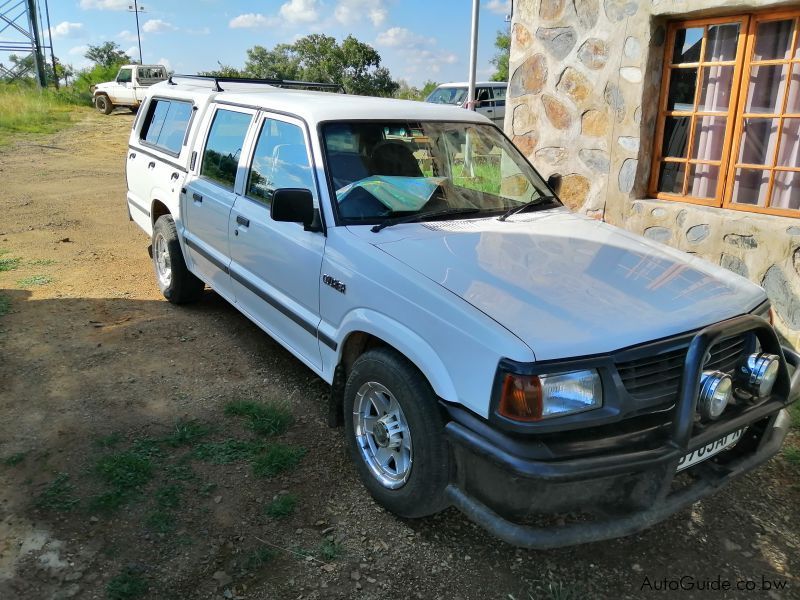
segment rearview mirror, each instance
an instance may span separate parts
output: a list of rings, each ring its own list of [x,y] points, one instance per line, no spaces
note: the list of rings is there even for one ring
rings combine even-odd
[[[282,222],[292,222],[302,224],[307,231],[321,231],[318,212],[314,207],[312,194],[310,190],[298,188],[280,188],[273,192],[270,209],[271,218],[275,221]]]

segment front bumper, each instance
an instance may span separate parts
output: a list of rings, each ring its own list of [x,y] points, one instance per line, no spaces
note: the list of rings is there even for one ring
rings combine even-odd
[[[521,547],[544,549],[580,544],[630,535],[651,526],[714,492],[731,480],[763,464],[778,452],[791,424],[785,407],[800,395],[800,355],[787,348],[781,349],[787,363],[795,369],[791,377],[785,364],[771,398],[730,419],[715,423],[692,435],[702,357],[724,332],[754,331],[766,352],[782,352],[774,332],[759,319],[747,316],[707,328],[694,337],[686,357],[680,394],[666,438],[649,447],[638,445],[635,450],[604,452],[578,457],[558,456],[530,458],[519,443],[497,443],[505,437],[486,423],[457,409],[450,409],[454,418],[445,426],[456,464],[454,479],[446,490],[449,501],[468,517],[502,540]],[[676,470],[680,459],[690,451],[710,445],[725,434],[747,426],[747,430],[735,446],[678,474]],[[578,520],[565,524],[530,524],[533,517],[540,521],[543,515],[559,515],[577,512]]]

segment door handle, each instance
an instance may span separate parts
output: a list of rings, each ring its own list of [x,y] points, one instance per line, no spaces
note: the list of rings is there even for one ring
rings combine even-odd
[[[136,153],[135,152],[131,152],[129,155],[129,159],[134,159],[136,157]]]
[[[179,174],[177,172],[173,172],[171,175],[170,179],[173,180],[173,181],[178,179],[179,178]]]
[[[203,199],[202,195],[199,194],[195,192],[195,193],[192,194],[192,197],[195,202],[202,203]]]
[[[151,169],[155,167],[155,163],[156,162],[152,161],[148,163],[148,168]]]
[[[250,221],[246,218],[240,215],[237,215],[236,220],[237,224],[241,225],[245,227],[249,227]]]

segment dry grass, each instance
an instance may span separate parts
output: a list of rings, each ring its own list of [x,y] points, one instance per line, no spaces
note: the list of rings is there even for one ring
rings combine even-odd
[[[34,87],[4,84],[0,84],[0,145],[8,142],[10,137],[19,133],[51,133],[60,129],[69,124],[76,108],[66,102],[49,90],[40,90]]]

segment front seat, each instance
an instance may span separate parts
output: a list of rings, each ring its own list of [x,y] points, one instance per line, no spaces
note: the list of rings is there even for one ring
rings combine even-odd
[[[418,162],[410,148],[402,142],[389,141],[385,141],[376,145],[371,154],[371,161],[372,173],[375,175],[396,176],[413,177],[422,177],[423,175]]]

